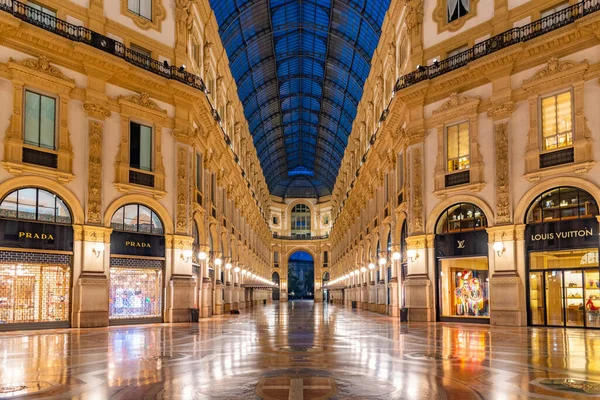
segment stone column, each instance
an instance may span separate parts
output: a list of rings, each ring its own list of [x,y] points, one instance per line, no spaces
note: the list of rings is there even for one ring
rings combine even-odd
[[[215,315],[219,315],[223,313],[223,283],[221,280],[221,272],[222,264],[215,267],[215,277],[214,300],[214,304],[213,311]]]
[[[365,273],[369,277],[367,278],[368,284],[368,310],[372,312],[377,312],[377,284],[375,274],[375,270],[369,270]]]
[[[107,278],[110,260],[110,236],[111,230],[103,227],[83,225],[74,227],[74,276],[78,276],[73,287],[72,326],[80,328],[87,327],[97,327],[108,326],[109,318],[109,283]]]
[[[413,259],[408,258],[408,275],[405,282],[406,292],[406,305],[409,309],[409,319],[412,321],[434,321],[435,317],[434,298],[434,294],[433,285],[429,277],[429,263],[430,255],[435,254],[429,249],[433,247],[433,235],[419,235],[407,237],[407,250],[414,251],[416,255]],[[434,258],[431,262],[435,262]]]
[[[385,275],[384,270],[385,272],[385,267],[380,265],[380,278],[378,283],[377,294],[377,312],[381,314],[387,314],[387,299]]]
[[[397,272],[399,268],[400,262],[399,260],[393,260],[389,261],[392,263],[392,272],[391,277],[388,283],[390,290],[390,305],[388,311],[388,315],[392,317],[399,317],[400,299],[400,286],[398,280],[398,276]]]
[[[233,274],[232,270],[225,270],[225,277],[224,298],[224,302],[223,313],[229,313],[232,308],[233,301],[233,289],[232,274]]]
[[[167,243],[167,252],[171,253],[167,260],[167,268],[169,268],[169,258],[171,262],[170,267],[168,285],[166,289],[166,309],[165,322],[189,322],[191,317],[190,312],[190,305],[193,304],[192,289],[194,285],[192,277],[192,257],[187,253],[191,253],[193,240],[192,236],[171,235],[167,235],[165,239]]]
[[[201,302],[201,307],[200,318],[207,318],[212,316],[212,296],[213,298],[212,284],[209,273],[209,268],[208,259],[201,261],[200,262],[202,270],[202,284],[201,282],[202,288],[201,293],[202,297]]]

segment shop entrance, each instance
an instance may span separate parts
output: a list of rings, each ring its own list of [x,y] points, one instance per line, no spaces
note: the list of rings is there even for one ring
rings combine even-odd
[[[530,257],[529,293],[531,320],[532,325],[564,326],[571,327],[600,327],[600,286],[598,266],[598,254],[596,249],[532,253]],[[550,269],[540,270],[545,266]]]

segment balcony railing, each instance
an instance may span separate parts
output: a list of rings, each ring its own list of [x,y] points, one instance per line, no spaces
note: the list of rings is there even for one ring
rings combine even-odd
[[[284,235],[280,235],[276,233],[273,233],[273,238],[277,239],[288,240],[318,240],[329,239],[329,234],[317,236],[313,236],[309,234],[297,235],[286,236]]]
[[[426,67],[422,66],[416,70],[400,77],[397,81],[394,90],[399,91],[415,84],[447,73],[464,66],[473,61],[518,43],[526,42],[542,35],[560,28],[596,11],[600,10],[600,0],[586,0],[518,28],[513,28],[490,38],[477,44],[465,51]]]

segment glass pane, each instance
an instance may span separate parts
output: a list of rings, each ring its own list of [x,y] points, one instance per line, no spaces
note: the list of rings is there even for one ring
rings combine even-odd
[[[464,123],[460,125],[459,126],[459,156],[462,157],[468,157],[469,155],[469,128],[468,123]]]
[[[120,207],[114,214],[111,220],[111,228],[115,230],[124,230],[123,224],[124,212],[124,207]]]
[[[442,315],[447,316],[472,317],[489,317],[489,273],[487,257],[476,257],[478,258],[446,259],[440,261],[440,288]]]
[[[559,189],[555,189],[550,191],[543,194],[541,201],[543,209],[543,218],[544,222],[555,220],[559,220],[561,211],[559,207],[560,199],[559,193]]]
[[[25,219],[36,220],[36,200],[37,190],[32,188],[22,189],[18,191],[18,218]]]
[[[56,197],[55,195],[44,190],[38,190],[38,215],[37,219],[41,221],[51,222],[55,222],[56,206]]]
[[[538,223],[542,222],[542,209],[541,205],[540,198],[537,198],[533,204],[531,205],[527,215],[526,223]]]
[[[0,205],[0,216],[4,217],[13,218],[17,218],[17,197],[18,191],[14,191],[7,196],[5,198]]]
[[[140,161],[139,166],[140,169],[151,171],[152,169],[152,130],[150,127],[142,125],[140,128],[140,153],[139,157]]]
[[[448,160],[458,158],[459,154],[458,153],[458,126],[454,125],[447,128],[447,156]]]
[[[55,149],[55,117],[56,113],[55,106],[55,99],[49,97],[43,96],[41,97],[40,130],[40,147]]]
[[[586,326],[600,328],[600,280],[598,270],[585,271],[585,295],[586,301],[585,305],[586,313]],[[596,266],[597,264],[597,251],[596,253]]]
[[[545,311],[543,289],[543,272],[531,272],[530,275],[530,296],[531,324],[534,325],[545,325],[544,317]]]
[[[547,307],[547,325],[564,326],[564,300],[563,295],[564,291],[562,277],[562,271],[548,271],[546,274],[546,294],[545,298]]]
[[[139,0],[140,2],[140,15],[150,20],[152,20],[152,0]]]
[[[40,95],[32,92],[26,91],[25,102],[25,130],[24,141],[26,143],[38,146],[39,144],[40,113]]]
[[[570,132],[572,129],[572,120],[571,97],[571,91],[557,95],[557,132]]]
[[[126,318],[137,318],[160,317],[162,313],[162,271],[159,269],[140,269],[110,268],[109,303],[109,318],[113,319]]]
[[[576,188],[568,187],[561,187],[560,190],[560,201],[559,206],[561,213],[561,219],[574,219],[579,218],[578,201],[578,191]]]
[[[141,205],[139,205],[139,211],[138,220],[139,228],[139,232],[144,233],[152,233],[152,215],[151,217],[152,212],[149,208]]]
[[[127,231],[134,231],[134,232],[138,230],[138,205],[134,204],[132,205],[128,205],[124,206],[124,230]]]
[[[580,190],[579,193],[580,218],[595,217],[599,213],[597,204],[593,197],[588,193],[584,191]]]
[[[139,4],[140,0],[128,0],[128,9],[137,14],[141,13],[140,12],[140,6]]]
[[[71,217],[70,212],[68,208],[64,202],[59,198],[57,196],[56,201],[56,222],[61,223],[70,224],[71,222]]]
[[[575,271],[564,271],[564,281],[566,293],[566,310],[567,308],[566,317],[566,326],[583,326],[584,314],[583,278],[583,274],[580,269]]]
[[[542,116],[541,114],[542,122],[542,134],[544,138],[550,137],[555,135],[557,131],[556,126],[556,100],[554,96],[542,99]]]
[[[134,122],[130,122],[130,166],[134,168],[140,168],[140,130],[141,126]]]

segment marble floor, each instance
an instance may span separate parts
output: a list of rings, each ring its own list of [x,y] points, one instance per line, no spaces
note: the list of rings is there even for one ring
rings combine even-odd
[[[95,399],[452,399],[593,399],[600,395],[600,331],[575,329],[505,328],[468,324],[401,323],[397,320],[369,312],[307,301],[268,305],[242,311],[241,315],[218,316],[198,323],[125,326],[94,329],[68,329],[0,333],[0,398]]]

